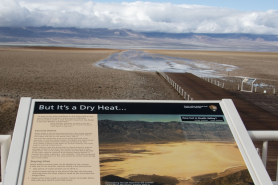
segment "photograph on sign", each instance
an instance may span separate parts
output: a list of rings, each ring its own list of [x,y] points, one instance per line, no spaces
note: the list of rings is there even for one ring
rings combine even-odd
[[[189,185],[210,183],[220,178],[228,180],[230,175],[248,173],[247,168],[233,136],[228,123],[218,103],[141,103],[103,102],[35,102],[34,113],[24,176],[23,185],[30,185],[39,183],[45,185],[56,183],[63,184],[73,184],[80,183],[84,185],[94,184],[109,185],[123,184],[152,185],[163,185],[170,184]],[[244,181],[247,179],[238,179],[238,181]]]
[[[187,121],[181,121],[182,115],[106,115],[99,115],[99,131],[101,176],[103,184],[106,182],[122,181],[127,182],[147,182],[163,184],[197,184],[198,182],[222,177],[247,169],[245,164],[229,129],[227,122],[213,122],[209,120]],[[201,115],[195,119],[201,118]]]

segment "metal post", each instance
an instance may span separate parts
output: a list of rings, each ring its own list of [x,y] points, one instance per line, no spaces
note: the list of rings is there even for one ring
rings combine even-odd
[[[184,92],[184,99],[186,99],[186,92]]]
[[[264,141],[263,143],[262,156],[262,161],[265,167],[266,167],[267,163],[267,153],[268,145],[268,141]]]
[[[248,131],[248,133],[252,141],[263,141],[262,154],[262,161],[265,167],[266,167],[267,163],[267,157],[268,141],[278,141],[278,131]],[[276,181],[273,181],[273,184],[277,184],[278,182],[278,158],[277,161],[277,166],[276,177]],[[259,149],[257,149],[257,150],[259,154]]]
[[[188,95],[188,100],[190,100],[190,95]]]
[[[260,148],[256,148],[258,154],[261,158],[260,153]]]
[[[224,83],[223,81],[222,88],[224,88]]]
[[[6,166],[9,152],[11,143],[11,136],[9,135],[0,135],[0,139],[1,153],[1,182],[3,182],[5,173]]]

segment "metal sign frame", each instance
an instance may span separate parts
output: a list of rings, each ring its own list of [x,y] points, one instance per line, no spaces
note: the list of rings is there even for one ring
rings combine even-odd
[[[242,81],[241,90],[241,91],[246,92],[253,92],[253,89],[254,83],[256,80],[257,79],[250,78],[246,78]],[[250,91],[246,90],[243,89],[243,87],[244,83],[249,84],[251,83],[251,90]]]
[[[24,98],[21,98],[12,141],[5,174],[3,185],[22,185],[28,147],[29,142],[32,123],[35,102],[104,102],[115,102],[122,103],[126,102],[133,103],[172,103],[183,104],[206,103],[219,103],[219,104],[228,123],[231,131],[237,144],[243,158],[251,176],[253,180],[256,185],[271,185],[273,184],[253,144],[232,100],[228,99],[225,99],[217,101],[167,101],[157,100],[159,101],[149,100],[52,100]]]

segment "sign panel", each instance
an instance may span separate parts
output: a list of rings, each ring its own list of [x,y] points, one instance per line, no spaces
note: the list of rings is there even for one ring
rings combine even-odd
[[[107,185],[132,184],[142,185],[167,184],[191,184],[203,183],[226,177],[235,173],[240,173],[247,169],[231,130],[228,121],[223,112],[219,103],[198,103],[182,102],[176,103],[170,102],[166,103],[142,102],[111,102],[45,101],[35,101],[32,116],[32,125],[23,178],[23,185],[40,184],[44,185],[57,184]]]
[[[251,78],[246,78],[241,82],[252,84],[250,83],[254,83],[256,80],[257,79]]]

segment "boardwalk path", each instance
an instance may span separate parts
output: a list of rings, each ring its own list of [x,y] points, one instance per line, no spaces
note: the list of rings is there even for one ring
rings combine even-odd
[[[250,102],[243,99],[238,96],[238,93],[234,93],[221,88],[210,83],[189,73],[166,73],[169,77],[177,83],[183,89],[195,100],[211,100],[232,99],[244,123],[247,130],[278,130],[278,117],[275,115],[257,106]],[[267,166],[267,170],[270,175],[272,180],[276,180],[276,171],[278,151],[278,146],[277,142],[270,142],[269,145]],[[258,148],[262,148],[262,142],[254,142],[255,146]]]

